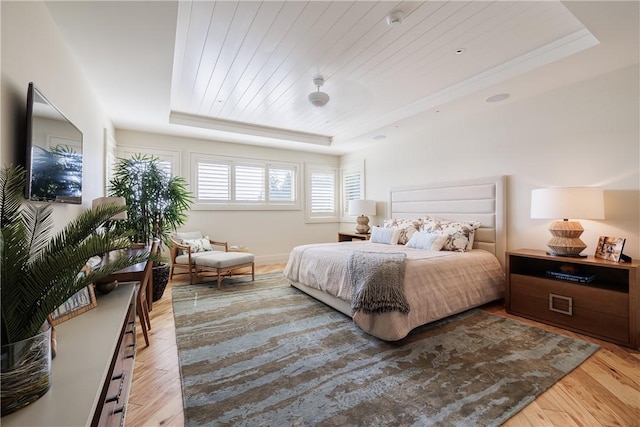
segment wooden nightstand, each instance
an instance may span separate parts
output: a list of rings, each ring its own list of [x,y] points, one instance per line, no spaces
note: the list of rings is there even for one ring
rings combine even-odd
[[[338,235],[338,241],[340,242],[358,240],[369,240],[371,235],[369,234],[364,234],[352,232],[339,232]]]
[[[572,258],[547,255],[544,251],[524,249],[508,252],[506,267],[507,278],[506,299],[506,308],[507,312],[633,348],[640,348],[640,262],[618,263],[603,260],[590,256],[586,258]],[[563,272],[569,271],[581,276],[594,276],[592,280],[586,283],[550,277],[548,272]]]

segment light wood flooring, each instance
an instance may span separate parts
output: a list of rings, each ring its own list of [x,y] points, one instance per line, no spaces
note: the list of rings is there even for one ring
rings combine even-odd
[[[602,347],[598,352],[504,424],[509,427],[538,426],[640,426],[640,352],[507,314],[502,304],[496,303],[485,308],[488,312],[520,320],[544,329],[597,343]],[[140,331],[138,335],[138,346],[132,388],[127,408],[126,427],[153,426],[183,426],[184,422],[180,381],[171,298],[171,283],[169,283],[162,299],[154,303],[151,317],[150,346],[146,348]],[[275,265],[256,267],[256,274],[283,271],[284,263]]]

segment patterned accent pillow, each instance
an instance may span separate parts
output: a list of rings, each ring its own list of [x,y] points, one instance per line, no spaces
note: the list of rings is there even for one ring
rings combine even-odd
[[[404,245],[408,242],[415,232],[417,232],[420,228],[422,221],[421,219],[388,219],[383,222],[383,228],[392,228],[396,229],[400,231],[400,235],[398,240],[398,244]]]
[[[380,243],[385,244],[396,245],[398,241],[400,234],[400,230],[392,228],[386,228],[375,226],[372,229],[370,240],[373,243]]]
[[[190,246],[192,253],[198,252],[211,251],[212,249],[208,235],[203,238],[199,239],[182,239],[181,242],[182,244]]]
[[[424,249],[434,251],[440,251],[447,240],[449,236],[443,234],[435,233],[428,233],[423,231],[415,232],[409,241],[405,246],[420,249]]]
[[[424,217],[421,227],[421,231],[432,233],[444,234],[449,236],[447,240],[443,246],[442,250],[463,252],[472,248],[474,231],[482,224],[477,221],[458,221],[440,220],[434,218]]]

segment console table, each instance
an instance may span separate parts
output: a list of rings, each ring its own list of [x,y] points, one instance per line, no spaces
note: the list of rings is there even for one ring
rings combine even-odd
[[[87,426],[124,425],[125,408],[132,377],[135,352],[135,300],[138,283],[121,283],[115,290],[106,295],[99,295],[97,307],[56,326],[58,356],[52,360],[52,385],[50,390],[36,402],[1,418],[2,427],[23,426]]]

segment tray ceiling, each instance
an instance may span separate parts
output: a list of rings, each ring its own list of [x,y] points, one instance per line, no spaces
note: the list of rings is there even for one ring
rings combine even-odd
[[[538,78],[534,72],[585,51],[606,55],[607,61],[591,61],[590,73],[637,62],[637,18],[627,17],[632,9],[637,13],[637,5],[617,1],[610,17],[600,13],[608,2],[506,1],[378,1],[185,1],[54,1],[46,3],[66,42],[84,70],[116,127],[177,135],[340,154],[362,147],[354,142],[375,143],[373,136],[425,112],[432,112],[475,93],[502,88],[502,82],[520,80],[518,88],[513,85],[508,90],[540,90],[581,78],[569,72]],[[332,97],[325,107],[312,107],[306,96],[316,89],[312,79],[319,74],[326,80],[322,90]],[[405,17],[400,24],[392,27],[386,24],[386,15],[399,9]],[[619,46],[608,54],[597,48],[602,37],[613,39]],[[606,29],[595,34],[580,21],[586,21],[594,28]],[[519,76],[533,76],[525,83]],[[574,10],[582,12],[579,21]]]

